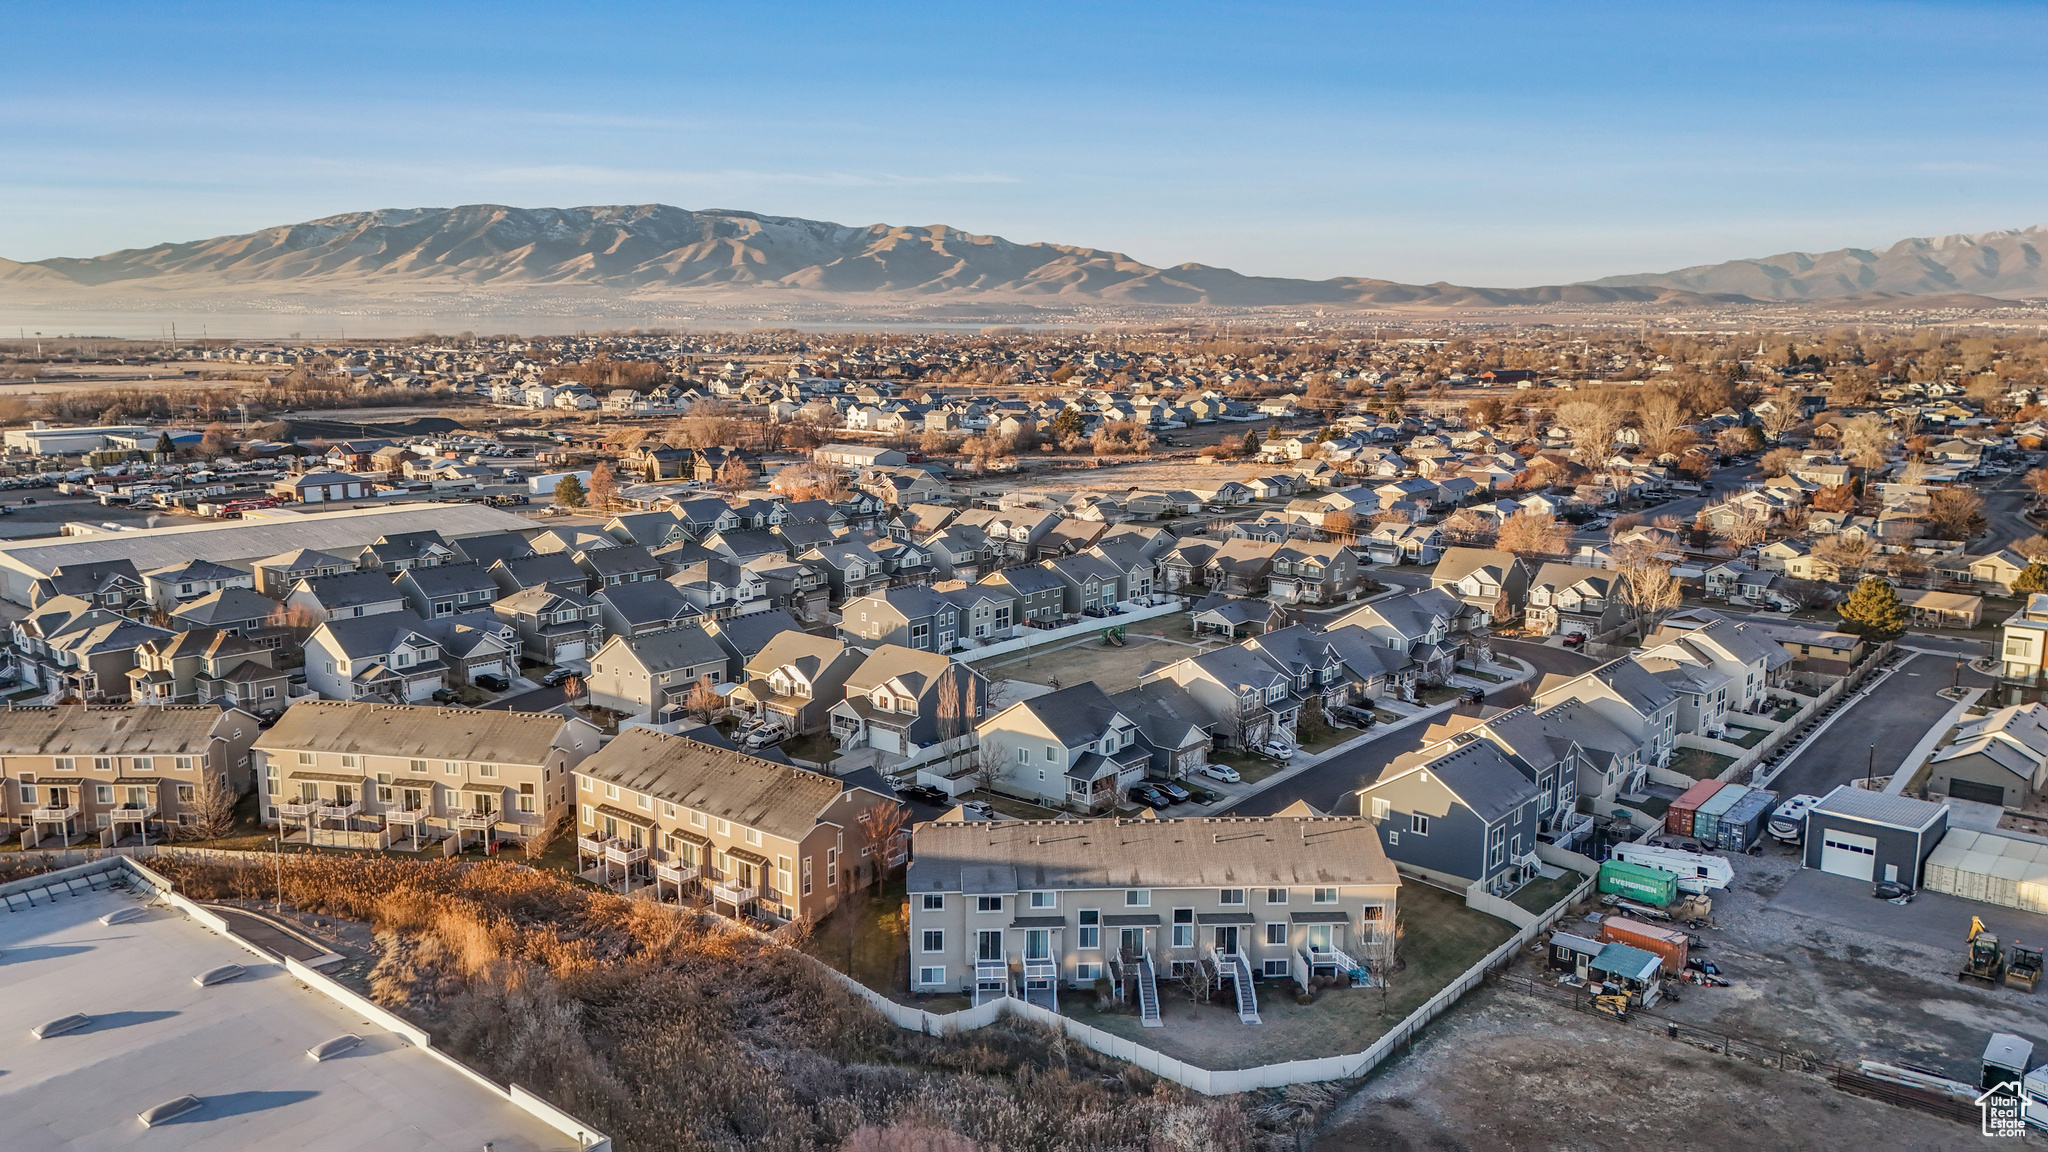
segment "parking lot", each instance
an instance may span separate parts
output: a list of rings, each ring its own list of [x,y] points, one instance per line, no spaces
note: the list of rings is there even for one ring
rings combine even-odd
[[[1981,1053],[1991,1031],[2009,1031],[2033,1040],[2048,1053],[2048,987],[2036,992],[1961,984],[1955,979],[1973,914],[2008,945],[2016,941],[2048,945],[2048,918],[1923,892],[1903,907],[1873,898],[1869,884],[1800,868],[1797,849],[1766,840],[1762,856],[1734,856],[1735,881],[1713,896],[1715,929],[1697,933],[1708,947],[1698,955],[1719,965],[1731,988],[1683,987],[1683,1003],[1658,1006],[1661,1016],[1848,1062],[1866,1058],[1920,1065],[1974,1084]]]

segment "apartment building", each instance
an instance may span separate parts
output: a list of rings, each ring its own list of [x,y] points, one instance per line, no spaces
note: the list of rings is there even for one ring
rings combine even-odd
[[[600,747],[600,730],[587,722],[558,714],[328,701],[300,701],[253,743],[250,761],[261,784],[263,821],[298,828],[302,839],[319,840],[321,832],[387,832],[413,846],[450,836],[521,840],[558,819],[571,801],[571,770]]]
[[[625,731],[576,768],[578,854],[595,859],[605,880],[702,894],[718,912],[763,914],[784,919],[824,916],[843,895],[864,886],[905,849],[902,837],[877,845],[870,831],[886,827],[901,808],[881,777],[869,772],[837,777],[806,771],[642,727]]]
[[[1305,986],[1312,971],[1350,971],[1383,958],[1391,944],[1399,881],[1370,821],[1356,816],[1323,816],[1299,803],[1273,816],[1022,821],[938,821],[916,825],[908,878],[912,989],[1043,998],[1058,985],[1086,988],[1105,977],[1123,986],[1183,975],[1198,963],[1241,983],[1291,978]],[[1155,988],[1148,1021],[1157,1023]]]
[[[161,839],[170,828],[190,822],[203,779],[211,776],[239,794],[249,790],[250,745],[259,732],[256,718],[245,711],[216,707],[71,706],[0,709],[0,770],[7,777],[0,808],[25,847],[68,847],[96,841],[101,847]]]

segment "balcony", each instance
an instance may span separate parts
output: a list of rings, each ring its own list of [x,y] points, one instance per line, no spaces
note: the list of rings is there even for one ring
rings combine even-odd
[[[986,982],[1007,985],[1009,977],[1009,969],[1007,960],[1003,958],[989,959],[984,958],[976,960],[975,975],[977,985]]]
[[[323,819],[345,820],[361,812],[363,808],[361,800],[344,803],[330,801],[317,804],[318,816]]]
[[[577,840],[577,846],[580,854],[595,857],[602,857],[611,840],[601,837],[579,836]]]
[[[712,897],[715,902],[727,903],[740,908],[760,897],[760,886],[738,887],[717,885],[712,888]]]
[[[654,873],[657,879],[680,885],[696,881],[701,876],[701,869],[694,866],[681,866],[657,863],[654,867]]]
[[[110,810],[109,816],[112,823],[142,822],[155,817],[158,812],[158,806],[152,802],[145,804],[125,804]]]
[[[78,817],[80,810],[76,805],[61,807],[44,807],[33,809],[33,820],[38,823],[63,823]]]
[[[616,840],[605,846],[604,857],[607,862],[628,866],[646,860],[651,850],[644,846],[636,846]]]
[[[498,814],[494,812],[472,812],[460,812],[454,816],[455,826],[460,830],[490,830],[498,821]]]
[[[316,801],[305,801],[301,802],[280,802],[277,807],[279,815],[283,817],[301,819],[313,816],[319,813],[322,805]]]
[[[1023,964],[1023,975],[1028,980],[1052,980],[1058,976],[1058,964],[1047,957],[1046,959],[1026,959]]]
[[[395,809],[387,811],[381,814],[387,823],[416,825],[427,816],[425,809]]]

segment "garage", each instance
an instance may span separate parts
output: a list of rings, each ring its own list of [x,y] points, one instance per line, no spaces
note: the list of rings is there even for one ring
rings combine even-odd
[[[1824,833],[1820,867],[1822,871],[1868,882],[1874,878],[1878,841],[1873,837],[1860,836],[1844,832],[1829,831]]]
[[[1996,785],[1952,777],[1948,784],[1947,794],[1955,799],[2000,806],[2004,805],[2006,800],[2005,790]]]
[[[583,659],[586,654],[587,644],[585,640],[579,640],[559,642],[555,648],[555,663],[560,664],[568,661]]]
[[[1919,888],[1925,862],[1949,831],[1947,806],[1904,796],[1892,796],[1842,784],[1807,811],[1804,844],[1804,867],[1862,882],[1893,881]]]
[[[902,743],[900,734],[893,729],[871,724],[869,730],[869,746],[886,753],[902,754]]]

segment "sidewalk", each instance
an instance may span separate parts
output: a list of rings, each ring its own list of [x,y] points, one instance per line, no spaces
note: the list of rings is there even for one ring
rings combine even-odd
[[[1434,718],[1454,709],[1459,701],[1454,698],[1433,706],[1418,709],[1400,720],[1379,724],[1355,737],[1314,755],[1297,757],[1275,774],[1250,784],[1232,785],[1205,779],[1205,785],[1225,794],[1213,807],[1239,804],[1263,791],[1320,765],[1330,759],[1353,751],[1392,733]],[[1533,678],[1537,674],[1534,666],[1513,657],[1496,657],[1494,666],[1515,673],[1499,684],[1454,675],[1453,679],[1467,681],[1466,686],[1481,686],[1490,692],[1516,686]]]

